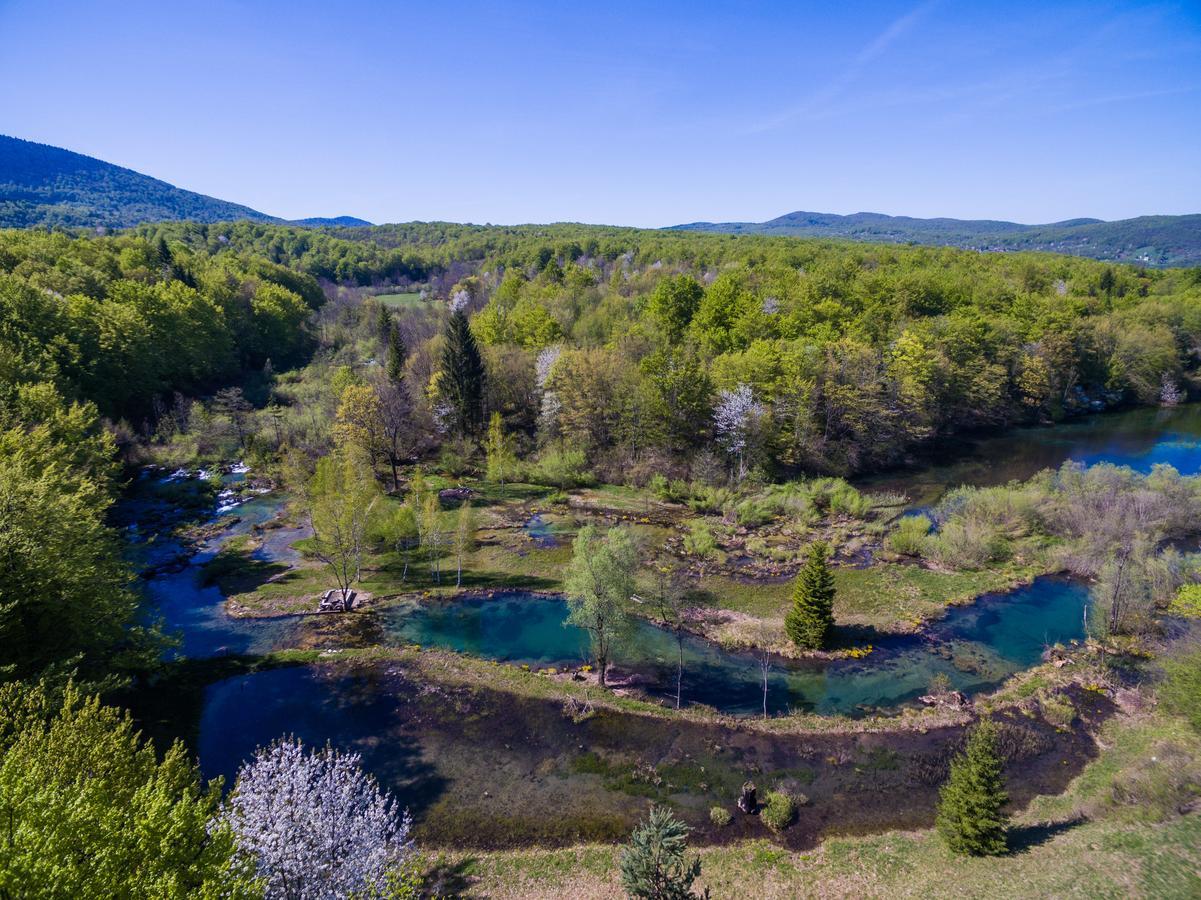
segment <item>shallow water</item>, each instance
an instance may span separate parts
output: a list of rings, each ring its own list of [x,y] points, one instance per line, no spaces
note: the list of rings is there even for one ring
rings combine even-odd
[[[953,687],[966,693],[994,687],[1010,675],[1036,663],[1047,645],[1083,637],[1087,588],[1058,578],[1041,578],[1010,593],[986,595],[970,606],[954,608],[925,635],[888,637],[865,658],[827,663],[771,659],[768,677],[767,706],[770,713],[793,711],[857,715],[907,704],[928,691],[935,674],[945,674]],[[513,592],[441,602],[411,603],[379,612],[388,641],[443,648],[533,667],[576,666],[588,661],[588,636],[582,629],[565,623],[567,607],[562,598]],[[683,702],[707,704],[730,714],[762,713],[763,679],[759,656],[728,650],[688,634],[684,638]],[[639,619],[613,655],[619,674],[632,673],[638,686],[656,696],[674,699],[677,647],[673,634]]]
[[[284,509],[284,497],[271,493],[257,493],[241,501],[222,490],[208,507],[194,501],[173,509],[167,501],[174,493],[163,494],[162,487],[168,484],[173,492],[191,487],[202,496],[198,477],[178,472],[162,477],[152,474],[141,478],[117,512],[128,521],[127,532],[134,540],[129,547],[129,556],[141,572],[158,569],[143,581],[146,602],[143,614],[147,620],[161,622],[165,632],[180,641],[167,655],[200,658],[231,654],[262,654],[279,646],[295,627],[295,617],[268,619],[234,619],[225,614],[223,593],[215,586],[202,584],[202,569],[231,538],[247,534],[276,517]],[[191,554],[182,544],[167,535],[172,527],[186,521],[198,522],[228,516],[230,523]],[[265,560],[288,562],[299,557],[287,544],[305,535],[301,528],[265,531],[265,540],[255,557]],[[247,478],[245,468],[240,466],[220,479],[225,486],[239,484]],[[148,535],[141,532],[138,520],[153,523]]]

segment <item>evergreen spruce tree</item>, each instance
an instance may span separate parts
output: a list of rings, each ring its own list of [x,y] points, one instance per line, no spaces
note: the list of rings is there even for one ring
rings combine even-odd
[[[833,576],[827,560],[829,550],[824,542],[816,542],[810,547],[807,560],[795,582],[792,607],[785,617],[785,629],[789,638],[799,648],[812,650],[821,649],[826,645],[833,627],[833,603],[835,595]]]
[[[485,374],[484,364],[477,344],[469,326],[467,317],[462,310],[456,310],[452,315],[447,326],[445,347],[443,352],[440,388],[443,397],[450,407],[452,428],[464,437],[477,434],[483,422],[483,397]]]
[[[407,350],[403,338],[397,325],[393,321],[390,325],[386,346],[386,372],[389,379],[393,384],[398,384],[402,381],[404,373],[404,366],[407,356]]]
[[[381,343],[387,345],[394,324],[392,314],[386,305],[381,302],[378,307],[378,311],[377,324],[376,328],[378,337]]]
[[[980,856],[1004,854],[1007,849],[1006,835],[1009,818],[1001,811],[1008,798],[1001,776],[1002,763],[996,747],[996,726],[989,720],[983,720],[972,730],[963,753],[952,762],[949,778],[941,790],[936,824],[939,832],[951,850],[959,854]]]
[[[706,898],[709,893],[697,894],[692,889],[693,883],[701,872],[700,858],[685,859],[687,835],[690,829],[665,807],[652,807],[648,818],[634,829],[630,843],[623,851],[620,858],[620,873],[623,886],[629,897],[639,900],[690,900],[697,897]]]

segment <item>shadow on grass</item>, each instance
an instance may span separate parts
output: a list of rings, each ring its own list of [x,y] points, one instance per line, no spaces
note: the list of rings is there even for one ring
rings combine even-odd
[[[473,856],[453,862],[438,860],[425,872],[422,885],[424,896],[438,898],[463,896],[474,880],[469,873],[476,860]]]
[[[224,549],[203,567],[200,582],[204,585],[218,585],[226,596],[253,592],[268,582],[283,580],[290,567],[282,563],[255,559],[249,551]]]
[[[1049,841],[1058,835],[1071,830],[1087,821],[1084,816],[1077,816],[1063,821],[1040,823],[1035,825],[1014,827],[1010,829],[1008,837],[1009,848],[1011,853],[1019,853],[1026,852]]]

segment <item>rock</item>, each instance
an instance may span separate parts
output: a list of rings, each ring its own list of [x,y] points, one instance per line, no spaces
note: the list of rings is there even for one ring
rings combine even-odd
[[[346,612],[353,608],[354,603],[357,593],[353,590],[348,590],[344,592],[340,589],[331,589],[324,594],[319,605],[319,612],[328,612],[335,611]]]
[[[919,701],[929,706],[957,709],[962,709],[970,706],[970,702],[960,691],[948,691],[935,694],[919,696]]]
[[[757,811],[757,789],[754,783],[748,781],[742,785],[740,796],[737,801],[738,808],[745,814],[752,814]]]

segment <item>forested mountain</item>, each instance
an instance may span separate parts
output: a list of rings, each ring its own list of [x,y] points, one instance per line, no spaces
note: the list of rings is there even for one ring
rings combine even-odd
[[[146,222],[181,220],[204,222],[243,220],[274,222],[283,221],[251,208],[182,189],[132,170],[60,148],[0,135],[0,227],[27,227],[31,226],[124,228]],[[295,224],[352,226],[371,224],[352,217],[302,219]]]
[[[994,251],[1034,250],[1158,266],[1201,265],[1201,214],[1174,216],[1146,216],[1110,222],[1093,219],[1075,219],[1043,225],[1030,225],[991,220],[926,219],[861,212],[849,216],[799,211],[764,222],[699,222],[674,226],[673,230],[703,231],[724,233],[837,238],[873,242],[912,243]]]

